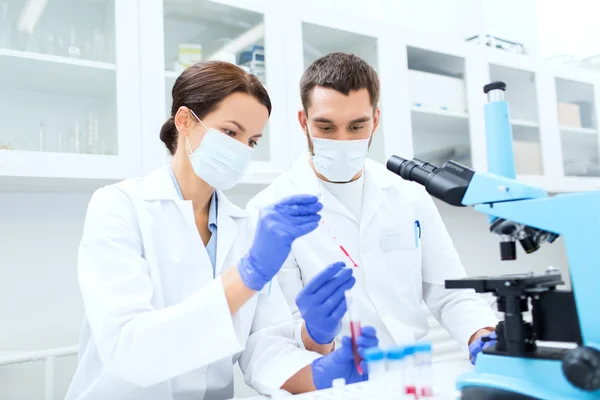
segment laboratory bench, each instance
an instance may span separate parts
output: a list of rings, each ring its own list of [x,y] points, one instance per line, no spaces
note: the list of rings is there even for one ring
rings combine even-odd
[[[386,397],[379,392],[373,386],[373,382],[370,381],[347,385],[343,387],[323,390],[294,396],[287,394],[277,395],[273,397],[258,397],[246,398],[243,400],[278,399],[292,398],[300,400],[335,400],[339,399],[350,400],[386,400]],[[472,365],[467,361],[452,361],[436,363],[433,364],[434,387],[434,397],[427,397],[428,400],[443,400],[458,399],[460,394],[455,385],[457,378],[462,374],[472,369]],[[401,397],[393,396],[395,400]],[[233,400],[242,400],[240,397]]]

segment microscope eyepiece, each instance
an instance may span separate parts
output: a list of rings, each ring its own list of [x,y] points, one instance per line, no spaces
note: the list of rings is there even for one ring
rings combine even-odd
[[[417,159],[407,160],[397,156],[391,156],[388,160],[386,165],[388,170],[398,175],[404,179],[409,181],[413,181],[427,187],[431,172],[437,170],[437,167]]]
[[[453,161],[447,161],[439,168],[436,166],[418,159],[407,160],[397,156],[391,156],[386,163],[387,169],[406,180],[418,183],[425,187],[429,194],[451,205],[463,207],[462,200],[474,173],[471,169]]]

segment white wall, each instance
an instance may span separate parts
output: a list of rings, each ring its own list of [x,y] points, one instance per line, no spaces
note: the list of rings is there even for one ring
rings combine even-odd
[[[76,255],[86,209],[91,194],[9,193],[0,193],[0,351],[32,350],[71,345],[77,343],[83,312],[76,279]],[[0,399],[43,399],[43,363],[18,366],[0,367]],[[75,358],[57,360],[57,387],[63,396],[76,364]]]
[[[29,350],[76,344],[83,314],[82,306],[77,286],[75,265],[77,248],[90,193],[0,193],[0,322],[0,351],[11,350]],[[473,275],[498,274],[530,270],[542,271],[548,264],[564,268],[567,264],[564,249],[561,242],[544,248],[534,255],[524,257],[521,253],[518,261],[506,264],[499,261],[496,238],[487,234],[488,225],[486,217],[466,208],[456,208],[437,203],[468,272]],[[20,366],[0,367],[0,400],[41,399],[43,391],[43,366],[39,363]],[[65,392],[76,364],[75,358],[70,358],[57,361],[57,398],[61,398]],[[249,196],[237,192],[231,199],[239,204],[244,204]]]

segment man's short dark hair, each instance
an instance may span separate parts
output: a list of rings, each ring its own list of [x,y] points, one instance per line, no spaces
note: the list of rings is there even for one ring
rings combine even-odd
[[[370,96],[371,105],[375,108],[379,101],[379,96],[380,88],[378,76],[375,70],[364,60],[356,55],[338,52],[332,53],[318,59],[309,66],[303,74],[300,83],[300,89],[302,104],[306,111],[310,105],[310,96],[314,88],[318,86],[332,89],[348,96],[351,91],[355,91],[366,88]]]

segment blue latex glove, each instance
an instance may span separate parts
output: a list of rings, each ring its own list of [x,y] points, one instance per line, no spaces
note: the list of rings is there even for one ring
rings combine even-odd
[[[317,344],[326,344],[332,342],[336,335],[340,332],[342,319],[347,310],[347,306],[344,293],[355,285],[356,280],[352,275],[352,268],[344,268],[346,263],[338,262],[328,266],[313,278],[299,293],[296,298],[296,304],[304,320],[308,334]]]
[[[252,246],[246,255],[238,262],[238,267],[242,280],[247,287],[257,292],[277,274],[288,256],[294,240],[316,229],[320,218],[319,212],[323,207],[315,195],[295,195],[284,199],[279,202],[264,208],[260,212],[256,230]]]
[[[359,375],[354,363],[354,358],[352,350],[351,338],[346,336],[342,338],[342,346],[338,349],[326,356],[317,359],[312,362],[312,372],[314,384],[317,390],[331,387],[333,379],[344,378],[347,384],[368,380],[366,363],[362,360],[361,365],[364,375]],[[379,342],[377,338],[375,328],[367,326],[362,328],[361,332],[361,336],[357,338],[358,353],[362,357],[366,349],[378,346]]]
[[[477,356],[483,349],[490,347],[496,343],[497,336],[495,331],[480,337],[473,342],[469,347],[469,351],[472,365],[475,365]],[[487,341],[482,340],[484,337],[492,339]]]

